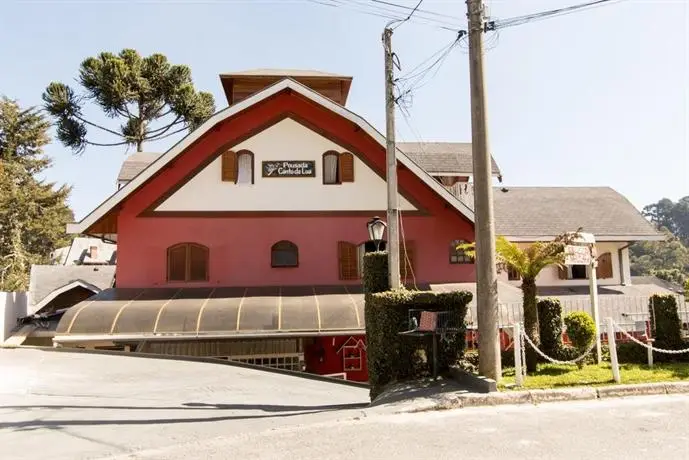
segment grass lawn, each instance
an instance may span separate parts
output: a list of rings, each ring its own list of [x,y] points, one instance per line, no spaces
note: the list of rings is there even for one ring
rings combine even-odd
[[[524,386],[520,389],[535,389],[552,388],[574,386],[596,386],[614,384],[610,363],[603,363],[599,365],[587,365],[582,370],[574,366],[550,364],[540,364],[537,373],[527,375],[524,380]],[[656,364],[652,370],[647,365],[631,364],[620,364],[621,381],[624,384],[673,381],[689,379],[689,363],[669,363],[667,364]],[[503,372],[503,379],[498,386],[501,390],[505,390],[507,385],[515,383],[513,368],[505,368]],[[519,389],[521,388],[513,387],[510,389]]]

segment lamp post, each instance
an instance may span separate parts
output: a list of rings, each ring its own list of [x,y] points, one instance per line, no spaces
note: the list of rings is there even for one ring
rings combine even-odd
[[[382,241],[383,237],[387,224],[377,216],[374,216],[367,224],[367,226],[370,240],[374,242],[376,246],[376,250],[379,251],[380,249],[380,242]]]

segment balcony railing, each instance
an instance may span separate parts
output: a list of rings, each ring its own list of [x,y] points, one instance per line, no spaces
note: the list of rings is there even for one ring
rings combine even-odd
[[[474,194],[473,183],[463,182],[458,182],[450,186],[444,186],[447,190],[466,205],[472,209],[474,208]]]

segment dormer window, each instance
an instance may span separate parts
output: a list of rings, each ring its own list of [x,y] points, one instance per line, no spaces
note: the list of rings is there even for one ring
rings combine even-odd
[[[222,154],[221,161],[221,180],[224,182],[232,182],[239,185],[248,185],[254,183],[254,157],[253,153],[247,150],[240,150],[239,152],[229,151]]]
[[[354,158],[352,154],[348,152],[340,153],[333,151],[328,151],[323,154],[323,184],[329,185],[336,184],[340,184],[346,182],[354,182]]]

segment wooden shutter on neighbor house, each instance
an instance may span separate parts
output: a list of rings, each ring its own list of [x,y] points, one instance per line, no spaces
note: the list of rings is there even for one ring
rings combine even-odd
[[[339,280],[355,280],[359,278],[358,267],[358,260],[357,262],[358,255],[357,246],[352,243],[341,241],[338,244],[338,260]]]
[[[236,152],[231,151],[227,151],[222,154],[221,159],[221,180],[225,182],[236,182],[237,178],[237,171],[238,167],[237,156]]]
[[[558,275],[559,279],[564,280],[568,279],[568,268],[565,266],[561,266],[563,267],[558,267]]]
[[[407,241],[403,244],[400,244],[400,275],[401,279],[412,279],[416,274],[416,266],[415,262],[416,254],[415,245],[414,241]]]
[[[347,152],[339,154],[339,162],[340,182],[354,182],[354,159],[353,154]]]
[[[598,265],[596,270],[596,274],[598,278],[603,279],[613,278],[612,261],[612,257],[610,252],[608,252],[603,254],[597,259]]]

